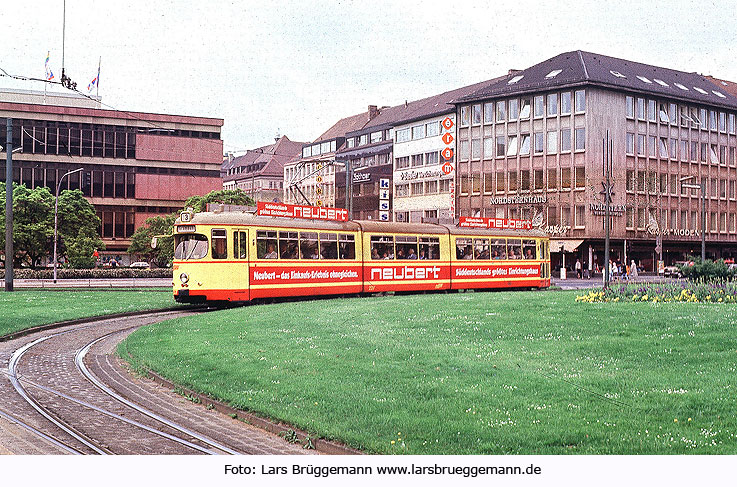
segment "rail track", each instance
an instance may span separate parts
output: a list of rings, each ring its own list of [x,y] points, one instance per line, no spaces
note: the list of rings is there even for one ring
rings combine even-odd
[[[121,370],[111,352],[119,341],[140,326],[192,313],[194,311],[167,311],[135,316],[101,320],[68,326],[61,330],[43,331],[0,344],[0,361],[3,365],[0,390],[4,400],[0,407],[0,421],[7,422],[14,427],[0,428],[0,445],[14,453],[61,454],[243,454],[306,453],[300,446],[287,443],[283,439],[216,412],[207,410],[151,383],[133,378]]]

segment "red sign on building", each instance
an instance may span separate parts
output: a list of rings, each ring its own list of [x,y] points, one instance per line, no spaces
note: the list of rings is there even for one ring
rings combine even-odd
[[[321,220],[349,221],[348,210],[339,208],[330,208],[300,205],[293,205],[281,203],[272,203],[259,201],[257,204],[257,214],[260,216],[267,216]]]
[[[459,219],[459,227],[472,228],[514,229],[521,229],[528,230],[532,229],[532,222],[528,220],[493,218],[467,217],[462,216]]]

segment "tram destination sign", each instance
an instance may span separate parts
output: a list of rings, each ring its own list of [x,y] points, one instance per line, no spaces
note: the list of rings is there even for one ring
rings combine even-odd
[[[259,201],[257,204],[257,214],[260,216],[265,216],[295,218],[318,220],[348,221],[348,210],[340,208],[331,208],[312,206],[265,202]]]
[[[513,219],[493,218],[469,217],[461,216],[459,219],[459,227],[468,228],[482,228],[505,229],[521,229],[528,230],[532,229],[532,221],[528,220]]]

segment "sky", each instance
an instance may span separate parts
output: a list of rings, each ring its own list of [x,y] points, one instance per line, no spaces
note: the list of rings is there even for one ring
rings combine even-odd
[[[50,67],[59,80],[63,56],[65,71],[84,93],[101,63],[99,93],[106,108],[123,110],[223,118],[224,151],[237,152],[266,145],[281,134],[294,141],[311,142],[341,118],[366,111],[368,105],[392,106],[507,74],[509,69],[524,69],[566,51],[582,50],[659,66],[737,81],[737,1],[654,1],[580,2],[566,1],[364,1],[224,1],[118,0],[114,2],[67,0],[65,30],[63,0],[36,0],[4,10],[0,56],[0,67],[12,75],[43,78],[46,54],[50,51]],[[0,87],[44,91],[44,82],[14,80],[1,76]],[[60,86],[48,86],[50,91],[64,91]]]

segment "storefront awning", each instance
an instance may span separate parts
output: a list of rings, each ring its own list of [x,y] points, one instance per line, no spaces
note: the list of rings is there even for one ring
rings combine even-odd
[[[550,252],[561,252],[561,245],[565,252],[573,252],[579,247],[583,240],[556,240],[550,239]]]

